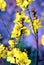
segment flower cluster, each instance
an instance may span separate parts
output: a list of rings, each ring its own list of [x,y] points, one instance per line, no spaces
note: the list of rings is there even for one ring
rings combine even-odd
[[[41,23],[41,22],[38,18],[36,13],[37,13],[35,9],[33,7],[31,13],[32,11],[32,15],[33,19],[30,23],[31,28],[32,26],[32,31],[34,34],[37,33],[38,29],[42,26]]]
[[[22,23],[21,19],[22,20],[23,18],[24,22],[25,22],[29,23],[30,21],[28,15],[27,17],[24,11],[21,11],[23,12],[17,11],[16,14],[16,20],[15,18],[14,23]]]
[[[21,52],[18,48],[15,48],[10,51],[8,51],[7,56],[7,61],[9,61],[11,63],[21,65],[29,65],[31,62],[31,60],[29,60],[27,54],[25,52]]]
[[[32,4],[32,1],[34,0],[16,0],[17,6],[19,6],[23,9],[21,10],[26,10],[27,7],[31,4]]]
[[[37,30],[41,27],[41,24],[40,20],[35,18],[35,19],[32,20],[32,22],[30,22],[30,26],[34,29],[32,30],[34,34],[35,32],[36,34]],[[33,22],[33,26],[32,24]]]
[[[11,35],[11,38],[14,38],[19,39],[22,34],[24,34],[28,36],[29,34],[30,36],[30,29],[25,26],[24,23],[24,22],[28,22],[29,24],[30,21],[28,17],[29,16],[26,16],[24,12],[19,12],[19,10],[16,14],[16,19],[14,21],[15,24]]]
[[[21,11],[17,11],[16,14],[16,19],[14,21],[14,26],[13,30],[11,34],[11,39],[8,41],[9,45],[8,47],[4,46],[6,45],[0,44],[0,58],[6,58],[8,62],[19,65],[29,65],[31,62],[30,58],[29,60],[28,57],[27,53],[23,51],[24,52],[20,51],[20,49],[19,48],[15,48],[15,46],[17,43],[18,42],[12,39],[15,38],[17,40],[20,38],[21,38],[22,34],[24,34],[28,36],[29,34],[30,36],[30,30],[26,25],[25,27],[24,22],[30,23],[29,17],[25,15],[24,11],[20,12]],[[32,0],[26,0],[22,1],[24,0],[19,1],[21,0],[16,0],[18,6],[19,6],[23,9],[21,10],[25,10],[30,3],[31,5]],[[0,3],[0,9],[3,11],[5,11],[6,3],[4,0],[1,0]]]
[[[1,11],[5,11],[6,7],[6,3],[5,0],[0,0],[0,9]]]
[[[0,58],[6,58],[8,62],[15,64],[22,65],[29,65],[31,62],[30,58],[29,60],[27,54],[27,53],[19,51],[21,50],[17,48],[11,48],[11,45],[10,47],[6,47],[2,44],[0,44]]]

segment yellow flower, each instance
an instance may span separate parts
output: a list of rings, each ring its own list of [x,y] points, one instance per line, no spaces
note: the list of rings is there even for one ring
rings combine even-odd
[[[7,57],[6,52],[7,54],[7,51],[4,45],[2,44],[0,44],[0,58],[6,58]]]
[[[29,29],[25,26],[20,29],[23,30],[23,34],[27,35],[26,36],[30,35],[30,29]]]
[[[31,31],[34,31],[36,33],[39,28],[40,28],[41,24],[41,23],[38,19],[34,19],[32,24],[32,22],[30,22],[30,26],[34,29]]]
[[[6,2],[3,0],[1,0],[0,3],[0,9],[1,11],[5,11],[6,9]]]
[[[16,19],[14,20],[14,23],[15,23],[14,27],[11,35],[11,38],[16,38],[17,40],[21,37],[22,33],[23,32],[23,34],[27,35],[27,36],[30,35],[30,30],[27,27],[24,27],[24,22],[30,23],[31,21],[29,20],[28,16],[25,15],[25,13],[22,11],[22,12],[20,12],[18,11],[16,12]],[[22,31],[23,30],[23,31]]]
[[[26,36],[30,35],[30,28],[29,30],[26,26],[20,27],[22,28],[18,27],[16,27],[20,25],[16,25],[13,29],[11,36],[11,38],[16,38],[18,40],[20,37],[20,35],[25,34]],[[21,31],[22,31],[22,32],[21,33]]]
[[[0,58],[6,58],[8,62],[15,64],[22,65],[26,65],[24,64],[29,65],[31,62],[30,58],[29,60],[27,54],[28,53],[20,51],[20,49],[18,48],[14,48],[10,50],[10,51],[5,48],[3,44],[0,44]],[[10,40],[10,42],[11,42],[11,41]],[[1,52],[1,50],[2,50],[2,51]]]
[[[11,63],[15,64],[15,59],[12,57],[7,57],[7,61]]]
[[[20,30],[22,26],[19,22],[18,24],[15,24],[15,25],[12,32],[11,37],[12,38],[16,38],[18,40],[21,34]]]
[[[1,58],[6,58],[7,56],[7,50],[5,48],[1,54]]]
[[[42,39],[41,42],[44,47],[44,35],[42,35]]]
[[[29,16],[25,16],[24,15],[25,19],[24,21],[28,23],[32,22],[31,21],[28,17]]]
[[[18,63],[17,59],[18,61],[17,56],[20,54],[18,52],[20,51],[16,48],[15,48],[10,51],[8,51],[7,56],[7,61],[11,63],[17,64]],[[15,61],[16,61],[16,62],[15,63]]]
[[[7,56],[7,60],[8,62],[20,65],[26,65],[24,64],[28,65],[32,62],[30,61],[32,60],[28,59],[27,53],[23,52],[21,52],[18,48],[14,48],[10,51],[8,51]]]
[[[29,60],[27,55],[24,51],[23,54],[25,60],[24,60],[26,65],[29,65],[31,62],[31,60]]]
[[[8,42],[11,47],[14,47],[16,43],[14,40],[9,40]]]
[[[30,22],[30,20],[28,16],[27,17],[23,11],[21,12],[17,11],[19,12],[16,12],[16,20],[15,18],[14,23],[18,23],[22,24],[22,21],[20,20],[24,19],[23,22],[31,23]]]
[[[20,12],[16,12],[16,19],[14,21],[14,23],[20,22],[18,21],[21,19],[21,15]]]
[[[37,31],[41,24],[39,20],[38,19],[34,19],[36,20],[33,20],[33,24],[35,32],[37,32]]]
[[[16,0],[17,3],[22,4],[23,2],[23,0]]]
[[[31,4],[33,0],[16,0],[18,6],[19,6],[23,9],[21,10],[26,10],[27,6]]]
[[[16,38],[17,40],[20,36],[20,31],[19,31],[15,29],[15,30],[12,31],[11,38]]]
[[[3,1],[5,0],[0,0],[0,5]]]
[[[15,63],[15,59],[14,59],[12,51],[8,51],[7,54],[7,61],[11,63]]]
[[[22,24],[21,26],[19,22],[18,24],[15,24],[13,28],[13,30],[18,30],[19,31],[22,26]]]
[[[0,51],[3,51],[5,48],[3,44],[0,44]]]

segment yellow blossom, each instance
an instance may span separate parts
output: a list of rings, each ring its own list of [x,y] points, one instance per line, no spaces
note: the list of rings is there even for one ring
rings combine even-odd
[[[27,36],[30,35],[30,29],[29,29],[25,26],[21,28],[23,30],[23,34]]]
[[[41,25],[41,23],[38,19],[34,19],[31,23],[30,21],[30,26],[34,28],[33,29],[32,31],[34,31],[36,33],[38,29]],[[32,22],[33,22],[33,23],[32,24]]]
[[[12,51],[8,51],[7,54],[7,61],[11,63],[15,63],[15,59],[14,59]]]
[[[27,17],[23,11],[21,12],[17,11],[19,12],[16,12],[16,20],[15,18],[14,23],[20,23],[21,25],[22,21],[20,20],[24,19],[23,22],[31,23],[30,22],[30,20],[28,16]]]
[[[26,10],[27,6],[31,4],[33,0],[16,0],[17,5],[21,7],[23,9],[21,10]]]
[[[1,58],[6,58],[7,56],[7,50],[5,48],[1,54]]]
[[[11,38],[16,38],[17,40],[20,36],[20,31],[19,31],[15,29],[15,30],[12,31]]]
[[[44,47],[44,35],[42,35],[42,39],[41,42]]]
[[[6,2],[3,0],[1,0],[0,3],[0,9],[1,11],[5,11],[6,7]]]
[[[1,51],[0,52],[0,58],[6,58],[8,62],[15,64],[22,65],[26,65],[24,64],[28,65],[32,62],[30,61],[32,60],[28,59],[27,53],[25,52],[20,51],[20,49],[18,48],[14,48],[10,50],[7,50],[2,43],[1,45],[0,43],[0,50],[3,50]]]
[[[17,48],[15,48],[10,51],[8,51],[7,56],[7,61],[11,63],[21,65],[26,65],[24,64],[28,65],[32,62],[30,61],[32,60],[28,59],[27,53],[23,52],[22,52]]]
[[[7,51],[4,45],[2,44],[0,44],[0,58],[6,58],[6,55]]]
[[[18,39],[19,38],[21,33],[20,32],[20,26],[17,24],[16,24],[13,29],[11,36],[11,38],[15,38]]]
[[[0,44],[0,52],[4,50],[4,48],[5,48],[3,44]]]
[[[26,35],[26,36],[30,35],[30,29],[25,26],[21,27],[20,28],[18,24],[14,26],[11,36],[11,38],[14,38],[19,39],[22,34]],[[22,31],[22,32],[21,33],[21,31]]]
[[[16,12],[16,20],[15,18],[14,23],[19,22],[19,21],[21,18],[21,14],[18,12]]]
[[[11,38],[16,38],[18,40],[21,36],[23,34],[28,35],[26,36],[30,35],[30,29],[28,29],[25,25],[24,27],[24,22],[30,23],[31,21],[28,16],[25,15],[24,11],[21,12],[17,11],[16,14],[16,19],[14,21],[15,24],[11,35]]]
[[[12,57],[7,57],[7,61],[14,64],[15,63],[15,59]]]
[[[9,40],[8,42],[11,47],[14,47],[16,43],[14,40]]]
[[[18,24],[15,24],[13,28],[14,31],[15,29],[19,31],[22,26],[22,24],[21,26],[19,22]]]

